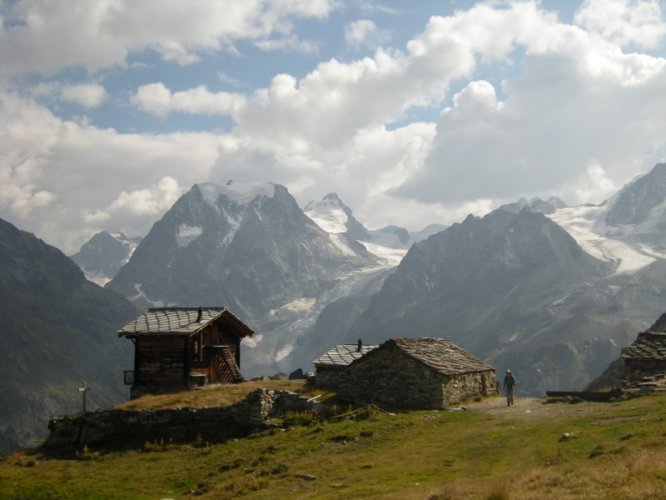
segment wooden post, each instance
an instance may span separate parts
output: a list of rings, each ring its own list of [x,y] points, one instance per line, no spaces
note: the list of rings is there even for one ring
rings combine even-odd
[[[84,379],[82,386],[78,388],[80,393],[81,393],[82,397],[82,412],[85,413],[87,412],[86,405],[86,395],[87,391],[91,390],[91,388],[87,387],[86,382]]]
[[[190,389],[190,376],[189,378],[191,367],[191,358],[190,353],[192,340],[188,336],[183,337],[184,341],[183,348],[183,356],[184,360],[183,365],[183,382],[186,388]]]

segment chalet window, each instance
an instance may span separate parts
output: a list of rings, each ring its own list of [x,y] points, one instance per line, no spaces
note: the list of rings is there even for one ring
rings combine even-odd
[[[198,362],[203,362],[203,333],[199,333],[198,335],[194,337],[192,345],[193,349],[193,353],[195,358]]]

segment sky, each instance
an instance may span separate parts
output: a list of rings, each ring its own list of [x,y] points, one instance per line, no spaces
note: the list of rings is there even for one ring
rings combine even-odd
[[[177,199],[197,182],[275,182],[286,186],[301,206],[335,191],[367,228],[376,229],[392,223],[415,231],[431,223],[449,224],[520,198],[559,196],[568,204],[600,203],[666,157],[666,4],[656,0],[517,1],[313,0],[0,0],[0,217],[71,254],[98,230],[118,231],[142,237]]]

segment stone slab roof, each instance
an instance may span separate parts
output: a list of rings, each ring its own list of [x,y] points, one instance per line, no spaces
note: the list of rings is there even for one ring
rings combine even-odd
[[[436,371],[446,376],[487,371],[495,371],[494,367],[456,345],[450,341],[438,338],[396,338],[388,340],[384,345],[392,343],[404,352]]]
[[[355,360],[359,358],[378,347],[378,345],[362,345],[361,350],[358,352],[358,344],[343,344],[332,347],[330,350],[313,361],[313,365],[325,366],[329,367],[334,366],[344,367],[349,365]]]
[[[666,361],[666,332],[662,332],[646,331],[638,334],[637,339],[629,346],[622,350],[621,357],[627,359],[633,359],[651,361]]]
[[[221,307],[201,307],[201,319],[197,322],[199,307],[167,307],[165,308],[152,308],[124,326],[117,332],[119,336],[133,337],[143,335],[193,335],[213,322],[219,319],[230,326],[236,333],[243,337],[248,335],[252,335],[253,331],[225,308]]]

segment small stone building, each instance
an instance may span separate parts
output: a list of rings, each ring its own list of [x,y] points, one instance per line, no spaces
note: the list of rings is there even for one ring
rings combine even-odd
[[[240,343],[242,338],[253,335],[253,331],[224,307],[167,307],[163,308],[153,308],[119,330],[117,335],[130,339],[135,347],[134,370],[125,371],[125,383],[131,386],[130,396],[134,398],[146,393],[162,393],[173,392],[211,383],[235,383],[243,380],[240,370]]]
[[[647,331],[639,333],[635,341],[629,346],[622,349],[621,355],[626,367],[630,373],[637,372],[644,374],[666,373],[666,332]]]
[[[379,346],[377,345],[363,345],[361,340],[356,344],[344,344],[335,346],[325,353],[313,361],[316,370],[313,384],[321,388],[333,391],[338,389],[340,379],[344,374],[345,369],[354,361],[365,355]]]
[[[495,368],[447,340],[435,338],[395,338],[388,341],[348,364],[338,382],[337,392],[339,396],[357,404],[374,404],[394,408],[416,408],[420,409],[441,408],[468,398],[497,393]]]

